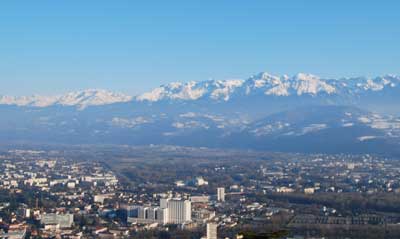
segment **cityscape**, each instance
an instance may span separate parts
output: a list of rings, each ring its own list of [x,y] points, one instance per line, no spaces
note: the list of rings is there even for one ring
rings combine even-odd
[[[3,238],[23,238],[27,237],[50,238],[205,238],[243,238],[246,233],[268,229],[289,238],[304,238],[311,236],[318,238],[341,235],[356,238],[375,238],[379,235],[396,237],[400,235],[400,163],[392,159],[368,154],[360,155],[293,154],[248,152],[239,154],[235,152],[161,146],[152,148],[142,147],[96,149],[72,148],[73,154],[51,147],[44,150],[2,149],[1,154],[1,225]],[[122,150],[127,157],[124,161],[130,168],[109,166],[113,159]],[[105,155],[100,160],[87,159],[84,155],[93,155],[92,151]],[[150,151],[159,156],[152,159],[143,156]],[[179,151],[184,157],[170,158]],[[218,159],[208,156],[218,154]]]
[[[0,239],[400,239],[400,57],[400,0],[324,1],[319,0],[241,1],[218,0],[180,1],[85,0],[33,1],[0,1]]]

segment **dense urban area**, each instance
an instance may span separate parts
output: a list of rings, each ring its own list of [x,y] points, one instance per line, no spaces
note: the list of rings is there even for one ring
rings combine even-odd
[[[400,161],[388,157],[368,154],[360,155],[291,154],[248,151],[222,151],[210,149],[163,146],[134,147],[122,146],[102,146],[50,147],[1,147],[0,155],[0,238],[203,238],[207,239],[228,238],[400,238]]]

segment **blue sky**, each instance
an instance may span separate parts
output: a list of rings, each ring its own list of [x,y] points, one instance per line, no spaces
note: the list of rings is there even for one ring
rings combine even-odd
[[[135,95],[167,82],[216,79],[244,78],[264,70],[274,74],[294,74],[298,72],[309,72],[325,77],[392,74],[400,74],[398,59],[400,55],[400,3],[396,1],[324,1],[302,0],[283,1],[234,1],[230,0],[168,1],[81,1],[1,1],[0,6],[0,76],[1,82],[0,95],[55,94],[87,88],[103,88]]]

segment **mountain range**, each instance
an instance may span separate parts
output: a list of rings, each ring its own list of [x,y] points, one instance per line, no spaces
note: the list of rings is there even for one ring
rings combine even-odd
[[[124,144],[133,145],[162,144],[207,147],[232,148],[298,152],[360,153],[365,152],[372,153],[399,154],[400,132],[400,76],[389,75],[372,78],[362,77],[334,79],[324,79],[314,75],[301,73],[293,76],[276,76],[266,73],[261,73],[244,80],[238,79],[180,83],[170,83],[136,96],[130,96],[103,90],[91,89],[58,96],[36,96],[24,97],[0,96],[0,140],[4,142],[33,142],[75,144]]]

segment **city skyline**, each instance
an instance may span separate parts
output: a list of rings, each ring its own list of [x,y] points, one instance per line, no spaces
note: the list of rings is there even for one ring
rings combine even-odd
[[[0,3],[0,183],[0,238],[45,238],[232,239],[272,238],[277,239],[322,239],[329,238],[378,239],[400,238],[400,73],[397,60],[400,56],[400,3],[396,1],[322,1],[318,0],[246,1],[130,1],[78,0],[58,1],[44,0]]]

